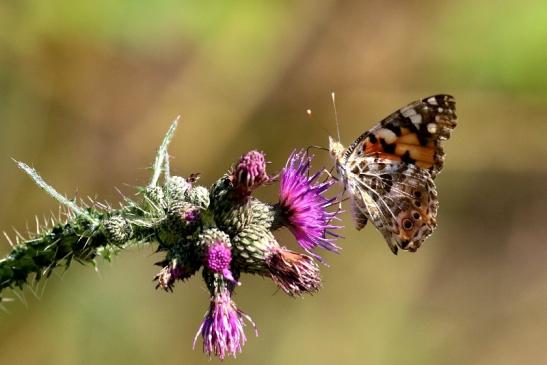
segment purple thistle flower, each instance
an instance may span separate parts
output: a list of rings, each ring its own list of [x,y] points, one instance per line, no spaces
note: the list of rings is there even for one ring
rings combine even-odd
[[[237,191],[244,197],[248,196],[258,187],[269,180],[269,178],[266,172],[266,162],[264,154],[255,150],[252,150],[243,155],[234,168],[232,174],[232,181]]]
[[[188,224],[194,223],[200,219],[201,215],[200,209],[196,207],[192,207],[192,208],[185,211],[181,213],[181,217],[185,222],[190,223]]]
[[[321,286],[320,272],[318,267],[310,256],[305,255],[289,250],[285,247],[273,246],[271,252],[266,261],[272,280],[287,294],[293,296],[298,296],[304,293],[312,293],[318,291]]]
[[[255,330],[256,337],[258,332],[254,323],[250,317],[236,307],[235,303],[231,300],[230,293],[227,289],[223,288],[219,293],[212,297],[210,307],[200,327],[197,332],[194,341],[193,345],[194,349],[200,333],[203,339],[203,351],[210,356],[213,354],[223,360],[227,354],[236,357],[237,353],[241,351],[246,341],[246,337],[244,331],[245,319],[251,323]]]
[[[207,248],[206,261],[206,265],[211,271],[222,274],[224,278],[236,284],[240,285],[240,283],[236,281],[232,274],[230,270],[230,265],[232,260],[232,256],[230,247],[226,246],[222,241],[218,240]]]
[[[276,204],[277,212],[280,216],[281,224],[287,226],[293,234],[301,247],[318,259],[321,257],[309,251],[319,246],[330,251],[337,252],[341,249],[334,242],[338,236],[331,231],[340,227],[330,223],[340,211],[330,212],[326,209],[333,204],[336,198],[328,199],[322,195],[335,183],[332,179],[321,183],[315,183],[322,172],[319,172],[310,177],[308,175],[311,164],[312,158],[302,151],[292,153],[280,174],[280,184],[279,203]],[[327,234],[333,238],[326,238]]]

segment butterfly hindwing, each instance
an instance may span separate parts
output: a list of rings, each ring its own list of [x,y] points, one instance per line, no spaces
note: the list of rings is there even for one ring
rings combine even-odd
[[[438,203],[436,189],[433,181],[428,172],[413,165],[381,158],[365,157],[361,166],[348,172],[348,189],[352,197],[354,212],[354,217],[361,215],[370,220],[383,235],[392,251],[397,253],[397,247],[414,252],[435,229]]]

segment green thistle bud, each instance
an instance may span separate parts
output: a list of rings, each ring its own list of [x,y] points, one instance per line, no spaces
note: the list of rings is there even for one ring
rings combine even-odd
[[[168,246],[176,244],[184,244],[185,241],[191,241],[200,227],[201,219],[201,212],[200,208],[190,203],[182,201],[176,201],[167,208],[165,219],[161,222],[158,233],[159,239],[164,246]]]
[[[205,247],[210,246],[218,242],[221,242],[228,247],[231,247],[231,241],[229,236],[225,233],[218,229],[214,228],[210,228],[203,231],[199,236],[198,245]]]
[[[167,205],[165,200],[165,196],[164,192],[162,188],[157,186],[148,186],[145,190],[145,195],[153,206],[153,207],[157,209],[160,208],[165,208]]]
[[[232,204],[229,209],[217,209],[214,211],[215,217],[215,222],[217,223],[218,227],[229,233],[232,237],[244,230],[244,228],[248,226],[251,221],[252,213],[249,208],[249,203],[242,203],[240,204]]]
[[[187,201],[195,205],[204,210],[208,209],[210,202],[209,193],[208,189],[202,186],[194,186],[188,191],[187,196]]]
[[[131,239],[133,234],[133,230],[131,224],[124,217],[120,216],[112,216],[103,222],[103,227],[104,233],[108,241],[109,242],[117,245],[121,245]]]
[[[266,264],[266,260],[269,255],[270,249],[273,246],[278,246],[275,238],[271,232],[261,226],[250,225],[232,239],[234,258],[237,266],[240,267],[243,272],[251,273],[255,273],[263,275],[269,273],[268,268]]]
[[[241,199],[240,195],[235,192],[229,176],[226,175],[214,184],[212,188],[211,199],[211,206],[213,213],[215,222],[219,228],[230,234],[233,237],[243,230],[251,221],[252,215],[252,211],[249,209],[250,205],[250,199]]]
[[[275,218],[275,214],[273,206],[264,203],[257,199],[252,198],[250,208],[252,216],[250,223],[256,226],[260,226],[267,230],[271,229]]]
[[[182,177],[178,176],[173,176],[168,178],[164,186],[163,185],[163,190],[165,197],[168,202],[179,201],[185,200],[187,192],[192,188],[191,184]]]

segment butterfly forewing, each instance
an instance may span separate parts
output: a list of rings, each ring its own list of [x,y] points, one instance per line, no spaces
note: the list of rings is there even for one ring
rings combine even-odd
[[[441,171],[444,159],[444,153],[441,143],[450,137],[451,132],[457,123],[455,111],[455,101],[453,97],[448,95],[436,95],[412,103],[393,113],[368,131],[362,134],[346,151],[346,159],[356,158],[362,156],[374,156],[415,165],[421,168],[428,170],[433,178]]]

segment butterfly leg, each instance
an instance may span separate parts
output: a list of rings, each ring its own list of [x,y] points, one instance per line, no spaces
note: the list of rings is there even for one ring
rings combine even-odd
[[[346,191],[346,187],[344,183],[342,192],[338,195],[335,201],[338,201],[338,207],[335,215],[331,218],[329,220],[326,224],[330,224],[330,223],[335,216],[339,213],[343,211],[342,206],[343,201],[347,200],[347,197],[345,200],[344,197]],[[341,180],[336,176],[332,174],[333,171],[335,167],[334,166],[329,170],[328,170],[324,168],[321,172],[321,174],[325,174],[326,176],[325,181],[324,179],[323,183],[328,181],[330,179],[337,181]]]
[[[321,174],[325,174],[326,176],[325,180],[323,181],[325,182],[329,179],[336,180],[334,181],[339,181],[339,178],[331,173],[333,172],[333,171],[335,167],[334,166],[329,170],[328,171],[325,167],[321,172]]]
[[[321,173],[326,175],[327,176],[323,182],[329,181],[327,180],[331,179],[338,182],[341,180],[336,176],[332,174],[332,173],[335,167],[334,166],[329,170],[328,170],[324,168],[321,172]],[[346,187],[344,183],[342,192],[338,195],[337,199],[339,207],[337,213],[341,211],[342,211],[342,204],[344,195],[346,191]]]

